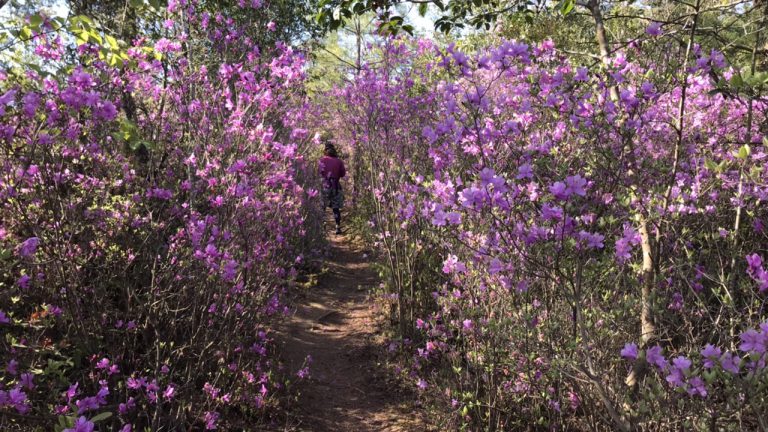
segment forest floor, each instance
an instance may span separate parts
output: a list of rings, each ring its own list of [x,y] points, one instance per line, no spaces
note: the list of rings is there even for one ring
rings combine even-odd
[[[380,281],[361,245],[349,235],[331,236],[331,256],[325,263],[326,270],[319,278],[318,283],[295,300],[296,312],[286,320],[279,333],[286,361],[292,372],[301,368],[306,356],[311,354],[310,379],[300,384],[298,401],[292,409],[288,420],[287,431],[348,432],[382,431],[391,432],[414,432],[429,431],[424,414],[416,405],[416,395],[399,385],[382,366],[385,362],[380,334],[381,323],[370,296],[371,290]]]

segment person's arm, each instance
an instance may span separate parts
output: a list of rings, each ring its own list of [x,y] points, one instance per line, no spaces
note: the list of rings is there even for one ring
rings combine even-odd
[[[345,176],[346,172],[345,166],[343,162],[344,161],[340,161],[341,163],[340,178]]]

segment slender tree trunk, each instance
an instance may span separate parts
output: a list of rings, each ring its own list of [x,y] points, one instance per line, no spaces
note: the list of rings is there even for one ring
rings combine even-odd
[[[596,39],[599,48],[601,60],[607,65],[610,64],[610,48],[606,33],[601,9],[599,0],[590,0],[582,5],[587,8],[592,16],[595,23]],[[618,100],[618,91],[616,86],[611,86],[610,92],[611,99],[615,101]]]

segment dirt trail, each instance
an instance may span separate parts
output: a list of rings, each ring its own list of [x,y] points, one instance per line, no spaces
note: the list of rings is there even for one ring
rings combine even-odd
[[[366,431],[409,432],[427,431],[422,415],[414,407],[414,397],[385,382],[384,373],[377,365],[378,348],[373,340],[378,326],[369,296],[370,288],[380,282],[363,251],[346,236],[332,236],[332,256],[326,264],[328,271],[321,277],[317,286],[310,288],[304,297],[299,299],[296,312],[285,324],[281,332],[286,359],[292,371],[300,368],[307,354],[312,356],[311,379],[302,385],[301,395],[289,421],[288,431],[362,432]]]

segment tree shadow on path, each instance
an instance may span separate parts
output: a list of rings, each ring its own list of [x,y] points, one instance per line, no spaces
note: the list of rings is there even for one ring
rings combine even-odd
[[[307,355],[313,356],[310,371],[311,379],[300,385],[300,397],[285,429],[291,431],[343,432],[382,431],[395,432],[428,431],[422,412],[414,408],[415,396],[384,381],[385,372],[377,365],[379,349],[373,340],[378,327],[369,292],[380,281],[362,250],[345,236],[331,238],[332,256],[326,264],[328,271],[320,280],[317,286],[309,289],[304,298],[298,299],[296,311],[281,328],[280,334],[286,361],[291,371],[300,369]]]

